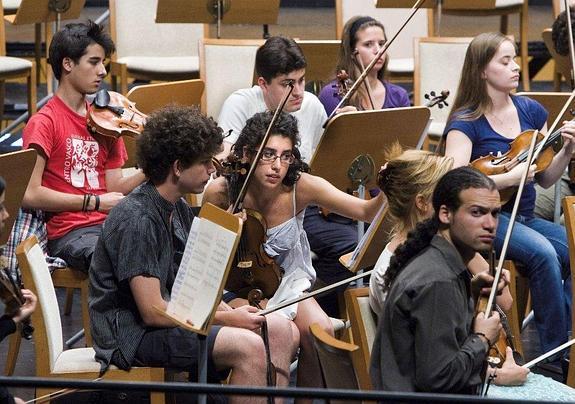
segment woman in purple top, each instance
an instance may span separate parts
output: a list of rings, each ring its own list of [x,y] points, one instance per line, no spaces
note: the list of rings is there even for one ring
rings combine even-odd
[[[370,17],[357,16],[350,19],[344,27],[336,73],[344,69],[348,75],[352,83],[361,75],[363,68],[370,63],[387,41],[383,25],[378,21]],[[385,81],[384,76],[389,55],[384,54],[370,72],[365,81],[368,85],[371,101],[365,85],[361,85],[349,101],[348,106],[341,108],[339,112],[363,110],[393,108],[410,106],[408,94],[403,88]],[[319,98],[329,116],[342,98],[338,93],[337,80],[333,80],[321,90]]]

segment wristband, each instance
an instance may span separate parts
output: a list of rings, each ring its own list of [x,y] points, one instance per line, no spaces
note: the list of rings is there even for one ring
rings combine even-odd
[[[81,211],[84,212],[88,211],[87,210],[88,200],[89,194],[84,194],[83,197],[83,202]]]
[[[100,202],[100,198],[99,195],[95,195],[95,206],[94,211],[99,211]]]
[[[473,333],[479,337],[483,337],[487,343],[487,344],[490,349],[492,345],[489,339],[484,333],[480,332],[475,332]]]

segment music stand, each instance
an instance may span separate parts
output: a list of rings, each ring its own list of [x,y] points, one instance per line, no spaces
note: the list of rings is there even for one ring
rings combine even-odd
[[[210,24],[215,22],[217,25],[217,38],[221,38],[221,24],[252,24],[256,25],[260,24],[264,24],[264,38],[268,36],[267,29],[267,24],[276,24],[279,11],[279,0],[166,0],[158,0],[156,19],[156,23],[199,23]]]
[[[4,16],[4,19],[15,25],[30,24],[38,24],[45,23],[46,51],[46,58],[48,61],[48,51],[49,45],[52,35],[52,29],[49,22],[55,22],[53,29],[54,33],[59,30],[61,20],[72,19],[78,19],[85,4],[85,0],[22,0],[16,14]],[[53,79],[49,68],[46,69],[46,76],[47,90],[48,94],[52,93],[57,84]]]
[[[36,161],[37,152],[33,149],[28,149],[4,154],[0,156],[0,172],[6,183],[5,207],[10,215],[4,222],[5,230],[0,237],[0,245],[6,245],[19,210]]]
[[[209,333],[214,320],[217,307],[221,299],[226,281],[230,270],[235,252],[238,245],[242,230],[242,222],[235,216],[207,202],[201,209],[199,214],[199,218],[204,219],[216,224],[224,229],[235,233],[235,237],[231,251],[227,251],[229,254],[225,262],[225,270],[219,282],[219,287],[214,299],[209,301],[210,313],[202,325],[192,325],[186,322],[186,319],[167,313],[166,310],[154,306],[154,309],[164,316],[172,321],[178,326],[198,334],[199,338],[198,373],[198,383],[207,383],[207,361],[208,357],[206,337]],[[198,402],[202,403],[206,403],[206,397],[204,393],[199,396]],[[186,247],[182,261],[184,260],[188,249]],[[178,283],[179,277],[177,277],[174,286]],[[210,280],[214,281],[213,273]],[[193,279],[195,275],[188,275]],[[186,309],[192,307],[187,305]],[[219,261],[216,264],[221,265]],[[179,272],[184,271],[181,268]]]
[[[359,198],[364,198],[364,190],[377,187],[375,175],[377,170],[385,163],[385,148],[397,140],[405,148],[415,148],[426,134],[426,130],[430,119],[430,110],[426,107],[407,107],[381,110],[363,111],[337,114],[330,120],[311,160],[310,164],[313,174],[322,177],[344,192],[351,193],[357,190]],[[363,223],[358,222],[358,242],[362,239],[364,231]]]

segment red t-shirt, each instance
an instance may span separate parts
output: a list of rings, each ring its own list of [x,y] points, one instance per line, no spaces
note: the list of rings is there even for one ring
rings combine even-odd
[[[33,145],[43,151],[47,159],[42,178],[42,185],[59,192],[82,195],[89,193],[99,195],[107,192],[105,177],[105,171],[122,167],[127,158],[127,153],[122,139],[116,140],[110,137],[96,135],[96,138],[87,130],[86,117],[78,114],[72,110],[55,95],[41,110],[30,119],[23,132],[23,147],[26,149]],[[74,229],[102,223],[106,217],[106,213],[92,211],[88,212],[75,211],[71,212],[53,212],[48,214],[47,229],[49,239],[57,239]]]

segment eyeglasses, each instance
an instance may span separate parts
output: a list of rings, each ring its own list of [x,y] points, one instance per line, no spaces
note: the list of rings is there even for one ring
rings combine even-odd
[[[290,152],[285,152],[280,155],[276,154],[275,150],[269,149],[264,149],[261,155],[261,161],[268,163],[274,163],[278,157],[280,159],[280,163],[285,165],[289,165],[293,163],[295,159],[294,155]]]

